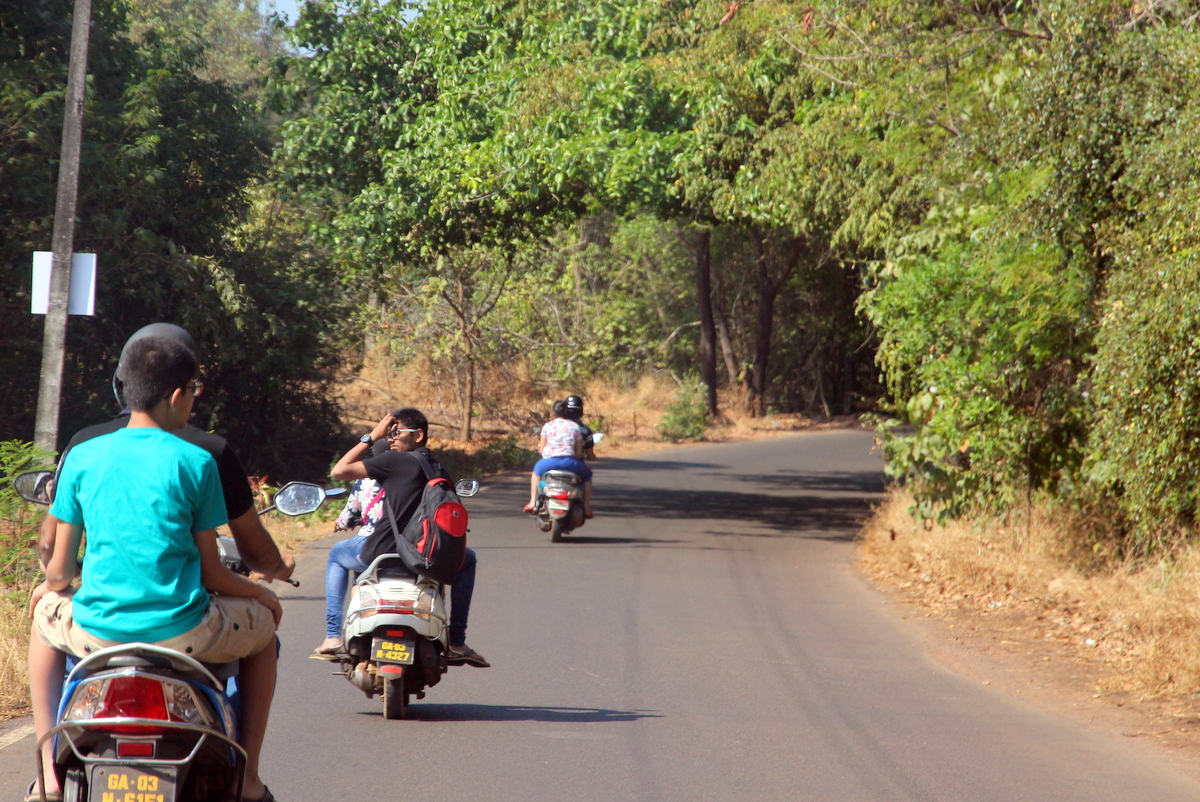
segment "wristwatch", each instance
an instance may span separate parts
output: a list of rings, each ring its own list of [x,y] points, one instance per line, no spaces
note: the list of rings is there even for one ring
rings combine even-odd
[[[369,446],[372,445],[374,441],[370,433],[363,435],[360,439],[359,443],[365,444]]]

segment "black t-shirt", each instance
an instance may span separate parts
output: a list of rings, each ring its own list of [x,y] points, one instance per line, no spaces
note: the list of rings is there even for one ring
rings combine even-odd
[[[173,433],[182,439],[207,451],[216,460],[223,492],[227,514],[230,519],[239,517],[254,507],[254,499],[246,473],[236,454],[225,439],[190,425]],[[111,421],[87,427],[73,436],[59,459],[59,469],[63,464],[67,453],[75,446],[90,439],[114,432],[126,427],[130,419],[129,414],[122,414]]]
[[[576,424],[580,427],[583,435],[584,443],[583,447],[585,451],[594,448],[593,431],[590,427],[580,421],[576,420]]]
[[[395,516],[397,526],[402,532],[420,504],[425,486],[428,480],[419,460],[412,452],[389,451],[362,461],[368,477],[380,483],[385,491],[384,502]],[[363,562],[369,564],[380,555],[396,553],[397,549],[390,516],[385,512],[364,544],[360,556]],[[421,452],[428,458],[436,476],[449,477],[439,463],[435,461],[427,448],[419,448]]]

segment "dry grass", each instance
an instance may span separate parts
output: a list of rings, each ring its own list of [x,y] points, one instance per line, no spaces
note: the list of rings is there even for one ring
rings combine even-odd
[[[662,443],[657,427],[679,386],[667,372],[589,379],[573,384],[552,385],[533,379],[524,363],[480,367],[477,379],[475,433],[482,439],[518,434],[525,446],[536,445],[536,434],[543,422],[551,417],[552,402],[574,392],[584,397],[589,424],[606,435],[604,450],[609,452],[643,448],[649,443]],[[431,440],[435,449],[458,449],[470,454],[475,446],[457,439],[459,416],[454,380],[436,365],[419,359],[401,367],[395,364],[384,350],[378,348],[368,354],[360,370],[342,380],[339,398],[346,412],[345,420],[354,427],[368,426],[399,405],[414,405],[425,411],[431,422]],[[752,439],[771,434],[831,425],[840,426],[857,424],[854,416],[819,422],[791,413],[754,418],[744,411],[740,392],[723,390],[719,399],[723,418],[711,422],[703,438],[708,441]]]
[[[1106,691],[1128,693],[1138,697],[1178,700],[1200,693],[1200,549],[1191,548],[1152,564],[1078,568],[1066,522],[1040,508],[1013,514],[1008,520],[988,519],[924,528],[907,513],[911,500],[903,491],[892,491],[863,529],[857,553],[864,571],[883,586],[892,588],[938,613],[969,611],[983,616],[996,611],[1024,610],[1037,636],[1073,646],[1081,656],[1103,660],[1110,670],[1100,687]]]
[[[29,630],[29,621],[24,603],[12,598],[2,598],[0,602],[0,654],[0,719],[23,715],[28,711],[28,686],[26,665]]]

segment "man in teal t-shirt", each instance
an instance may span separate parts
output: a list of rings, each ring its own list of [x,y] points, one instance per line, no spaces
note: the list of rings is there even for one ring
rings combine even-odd
[[[34,621],[29,650],[29,674],[35,730],[40,740],[52,728],[62,686],[63,651],[80,655],[122,642],[146,642],[183,652],[207,663],[240,659],[239,684],[244,694],[240,741],[247,753],[243,800],[274,800],[257,773],[274,687],[276,661],[274,632],[282,613],[277,597],[266,587],[230,571],[220,560],[214,529],[227,519],[216,463],[207,452],[169,433],[185,426],[196,396],[203,390],[194,353],[178,342],[166,337],[147,337],[129,345],[124,394],[132,411],[126,428],[78,445],[67,455],[51,512],[58,520],[53,553],[46,564],[46,580],[33,591],[31,610]],[[88,537],[79,591],[71,591],[84,529]],[[48,797],[57,793],[57,780],[52,771],[43,778]],[[46,739],[42,760],[52,766],[51,739]],[[40,798],[34,786],[30,798]]]
[[[156,642],[176,637],[199,625],[209,609],[209,596],[201,582],[200,555],[192,533],[216,528],[228,521],[215,461],[207,452],[160,428],[126,428],[81,444],[71,451],[63,468],[51,514],[63,521],[86,528],[87,552],[80,589],[73,597],[73,619],[86,631],[104,640]]]

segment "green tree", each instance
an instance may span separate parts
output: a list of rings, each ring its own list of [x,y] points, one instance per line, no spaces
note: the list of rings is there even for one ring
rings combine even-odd
[[[284,237],[266,205],[258,203],[248,187],[266,175],[266,138],[249,108],[225,83],[197,78],[199,54],[157,41],[132,42],[121,3],[95,2],[76,248],[100,254],[96,317],[70,320],[61,431],[64,437],[115,412],[109,384],[123,341],[143,324],[165,319],[188,327],[206,349],[205,369],[213,389],[196,411],[199,422],[233,437],[252,471],[294,470],[313,477],[324,471],[338,428],[335,410],[322,396],[335,331],[321,270],[283,241],[303,241],[298,224]],[[29,315],[31,251],[47,249],[50,239],[71,3],[57,1],[9,3],[0,8],[0,26],[5,32],[0,48],[0,171],[0,201],[9,213],[0,234],[2,370],[0,439],[29,438],[37,384],[42,320]],[[275,231],[254,241],[270,243],[257,252],[248,245],[251,231]],[[308,429],[302,439],[291,438],[296,420]],[[287,458],[325,444],[325,453]]]

